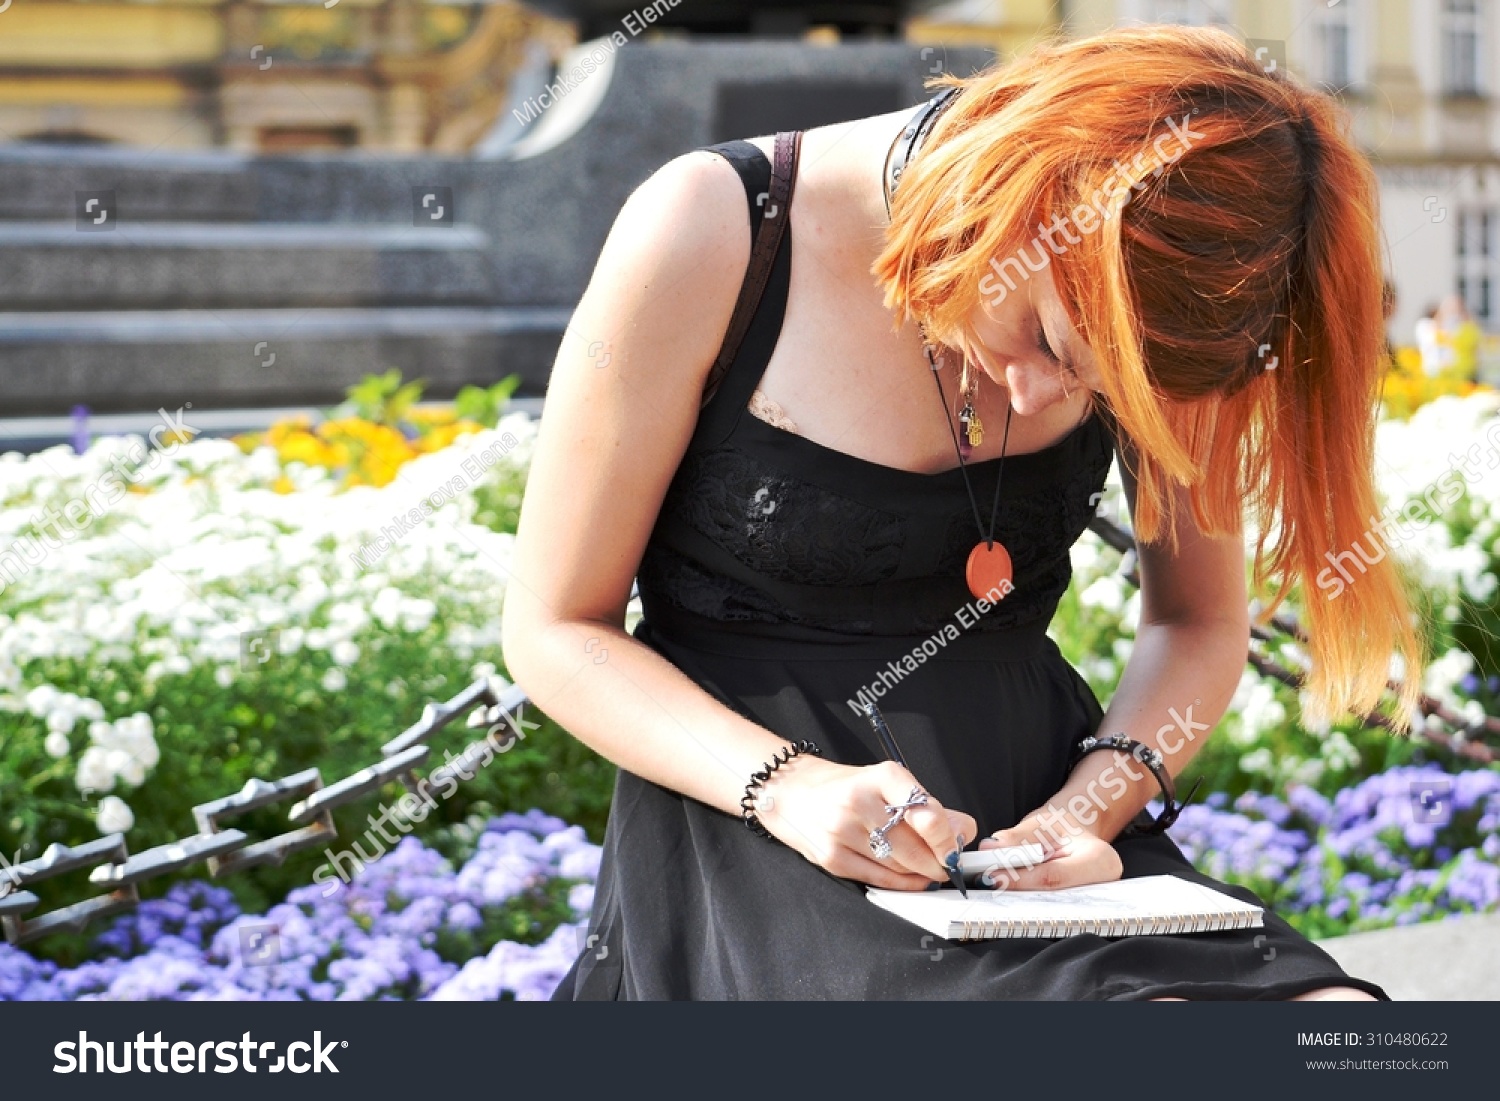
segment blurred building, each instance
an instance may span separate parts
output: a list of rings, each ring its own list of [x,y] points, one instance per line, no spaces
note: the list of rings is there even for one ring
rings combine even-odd
[[[916,103],[932,75],[970,72],[1053,34],[1087,35],[1132,22],[1218,23],[1245,39],[1257,56],[1327,88],[1350,108],[1356,136],[1379,172],[1389,269],[1398,291],[1392,339],[1411,345],[1415,320],[1428,306],[1457,291],[1492,335],[1500,332],[1500,121],[1495,105],[1500,0],[853,0],[550,0],[447,3],[421,0],[0,0],[0,251],[0,405],[15,413],[54,415],[83,402],[98,410],[137,410],[191,398],[197,408],[329,402],[365,372],[391,366],[429,379],[435,397],[518,369],[537,394],[612,217],[634,185],[675,154],[710,142],[878,114]]]
[[[502,115],[512,77],[539,48],[555,56],[574,41],[571,25],[507,0],[459,5],[400,0],[134,0],[128,4],[79,0],[14,0],[0,16],[0,138],[7,141],[123,144],[158,149],[230,148],[251,153],[350,148],[397,152],[460,152],[469,148]]]

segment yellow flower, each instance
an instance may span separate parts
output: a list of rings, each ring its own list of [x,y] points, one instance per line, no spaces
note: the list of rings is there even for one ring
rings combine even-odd
[[[293,462],[326,469],[342,487],[361,486],[383,487],[394,481],[403,465],[420,455],[441,451],[461,436],[482,430],[483,424],[456,416],[451,406],[409,410],[405,423],[419,434],[411,440],[398,428],[357,417],[343,417],[314,424],[301,415],[274,423],[263,433],[236,436],[236,443],[247,453],[264,444],[273,447],[283,465]],[[284,477],[275,483],[277,492],[293,492],[292,484]]]
[[[305,433],[285,438],[276,449],[283,463],[299,461],[311,466],[329,466],[330,453],[328,448],[322,441],[311,435]]]
[[[432,453],[447,447],[457,438],[480,430],[482,426],[472,421],[456,421],[449,424],[434,428],[415,442],[417,449],[422,453]]]
[[[1386,416],[1403,420],[1421,406],[1440,396],[1449,395],[1465,396],[1483,388],[1467,378],[1465,369],[1457,364],[1433,376],[1427,375],[1422,367],[1420,354],[1416,348],[1404,347],[1399,349],[1383,380],[1382,401]]]

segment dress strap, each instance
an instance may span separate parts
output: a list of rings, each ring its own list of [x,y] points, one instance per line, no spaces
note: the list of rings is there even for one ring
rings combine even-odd
[[[752,239],[751,255],[730,324],[705,386],[698,434],[718,441],[727,436],[750,399],[779,333],[789,279],[789,250],[781,246],[790,238],[789,209],[794,188],[802,132],[778,132],[775,141],[776,160],[773,167],[753,144],[738,140],[704,148],[728,159],[745,185]],[[717,403],[710,401],[721,388],[725,391]]]

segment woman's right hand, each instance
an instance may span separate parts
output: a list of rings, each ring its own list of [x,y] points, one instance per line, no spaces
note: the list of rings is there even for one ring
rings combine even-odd
[[[870,832],[890,819],[886,806],[904,803],[918,782],[907,769],[891,761],[862,767],[843,765],[801,755],[777,771],[758,793],[756,817],[776,838],[833,875],[889,889],[923,890],[933,883],[948,883],[945,861],[975,838],[978,826],[971,815],[945,808],[929,795],[927,805],[909,808],[903,821],[885,834],[893,852],[877,861],[869,845]]]

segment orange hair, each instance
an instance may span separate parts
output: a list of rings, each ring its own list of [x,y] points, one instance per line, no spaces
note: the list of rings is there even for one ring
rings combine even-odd
[[[1281,581],[1261,619],[1267,618],[1302,580],[1309,655],[1307,716],[1315,721],[1376,709],[1386,688],[1391,654],[1405,659],[1394,728],[1407,733],[1419,692],[1422,651],[1403,574],[1384,553],[1334,599],[1311,597],[1305,584],[1359,539],[1382,540],[1372,470],[1384,337],[1377,183],[1333,99],[1260,67],[1238,40],[1220,29],[1161,25],[1126,28],[1079,40],[1048,39],[1020,58],[967,78],[946,76],[930,83],[961,88],[911,163],[894,198],[886,246],[872,268],[899,320],[921,320],[934,339],[961,348],[973,310],[1001,287],[994,274],[1021,270],[1011,258],[1045,247],[1033,228],[1063,215],[1079,230],[1049,256],[1061,299],[1102,370],[1103,395],[1138,454],[1137,537],[1149,543],[1171,528],[1169,481],[1189,487],[1194,521],[1208,535],[1238,531],[1247,506],[1258,528],[1253,584],[1259,592],[1273,574]]]

